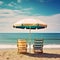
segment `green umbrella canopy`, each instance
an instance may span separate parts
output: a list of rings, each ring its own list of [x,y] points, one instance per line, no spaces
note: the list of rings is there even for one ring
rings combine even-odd
[[[23,19],[13,24],[13,27],[16,28],[25,29],[23,28],[30,29],[42,29],[47,27],[47,24],[37,19]]]

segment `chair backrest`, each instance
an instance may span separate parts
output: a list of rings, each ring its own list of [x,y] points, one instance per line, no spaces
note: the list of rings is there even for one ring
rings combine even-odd
[[[42,53],[43,49],[43,39],[35,39],[34,42],[33,47],[34,51],[37,50],[41,50]]]
[[[34,41],[34,45],[43,46],[43,39],[38,40],[40,39],[35,39]]]
[[[27,51],[27,44],[26,40],[22,39],[24,40],[20,39],[17,41],[18,52],[22,53],[26,53]]]
[[[27,44],[26,40],[18,40],[17,42],[17,46],[20,47],[26,47]]]

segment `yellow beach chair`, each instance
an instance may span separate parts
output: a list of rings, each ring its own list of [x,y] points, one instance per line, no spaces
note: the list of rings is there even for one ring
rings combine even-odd
[[[37,40],[39,39],[35,39],[34,41],[33,48],[33,52],[36,53],[43,53],[43,39]]]
[[[20,39],[17,41],[18,53],[27,53],[27,44],[26,40],[22,39],[24,40],[20,40]]]

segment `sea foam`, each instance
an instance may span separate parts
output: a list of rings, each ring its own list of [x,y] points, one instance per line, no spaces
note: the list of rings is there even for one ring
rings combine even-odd
[[[17,48],[17,45],[12,45],[4,44],[0,44],[0,49],[12,48]],[[60,48],[60,45],[52,44],[53,45],[48,44],[50,45],[43,45],[43,48]],[[31,47],[32,49],[33,47],[33,45],[29,46],[28,44],[27,48]]]

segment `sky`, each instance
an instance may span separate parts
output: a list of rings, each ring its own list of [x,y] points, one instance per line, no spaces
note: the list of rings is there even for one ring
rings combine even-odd
[[[32,30],[32,32],[35,32],[42,33],[40,32],[45,33],[60,33],[60,0],[0,0],[0,33],[9,33],[13,32],[11,33],[20,32],[18,33],[25,32],[30,32],[27,30],[15,29],[13,28],[13,24],[17,21],[19,21],[23,18],[35,18],[39,19],[47,24],[47,28],[46,29],[36,30]]]

